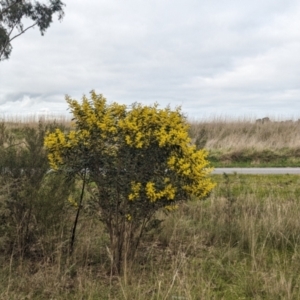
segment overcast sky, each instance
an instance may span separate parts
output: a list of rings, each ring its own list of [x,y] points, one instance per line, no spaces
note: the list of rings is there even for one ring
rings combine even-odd
[[[169,104],[173,107],[180,105],[189,118],[205,118],[222,116],[245,117],[256,117],[275,116],[285,118],[300,118],[300,1],[294,0],[223,0],[87,0],[65,0],[65,16],[62,22],[57,21],[57,16],[44,36],[40,35],[38,28],[29,31],[12,42],[13,49],[10,59],[0,63],[0,115],[17,114],[40,114],[44,113],[63,114],[67,112],[67,106],[64,98],[66,94],[78,100],[93,89],[98,93],[102,93],[108,101],[129,104],[136,102],[151,104],[157,102],[163,107]]]

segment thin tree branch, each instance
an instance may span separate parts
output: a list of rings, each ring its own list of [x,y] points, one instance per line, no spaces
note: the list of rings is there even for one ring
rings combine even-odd
[[[73,252],[74,245],[76,232],[77,225],[79,217],[80,212],[82,208],[82,205],[85,188],[86,182],[86,176],[87,170],[85,169],[83,178],[83,182],[80,199],[76,215],[75,220],[73,225],[72,234],[70,242],[70,247],[69,252],[70,256]]]
[[[37,25],[38,21],[36,22],[30,26],[23,30],[21,32],[10,39],[8,38],[5,44],[3,47],[2,51],[0,53],[0,62],[5,51],[6,46],[13,40],[23,34],[28,30],[32,28]],[[14,25],[8,36],[9,37],[11,34],[13,30],[16,25]]]
[[[10,36],[12,33],[17,24],[17,20],[14,25],[12,27],[8,35],[7,34],[8,38],[9,39],[7,39],[9,43],[10,39]]]
[[[23,30],[18,34],[14,36],[14,37],[9,40],[9,42],[10,42],[27,31],[29,29],[37,25],[38,21],[36,22],[32,25],[28,27],[24,30]]]

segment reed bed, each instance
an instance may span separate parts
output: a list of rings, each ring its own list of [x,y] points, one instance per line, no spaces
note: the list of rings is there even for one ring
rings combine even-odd
[[[191,122],[190,133],[194,140],[199,139],[208,150],[231,149],[237,149],[254,148],[259,150],[270,149],[276,150],[285,148],[296,149],[300,148],[300,121],[272,121],[264,123],[257,123],[252,120],[239,120],[235,121],[214,119],[216,120],[208,122]]]
[[[210,159],[215,167],[226,166],[234,166],[238,164],[242,166],[296,166],[300,165],[300,122],[291,120],[289,121],[271,121],[263,123],[245,119],[239,120],[215,119],[211,121],[198,121],[190,122],[190,134],[194,143],[200,148],[204,148],[208,150],[210,154]]]
[[[49,114],[45,115],[35,114],[28,114],[24,115],[0,115],[0,123],[4,123],[8,129],[13,128],[17,128],[21,129],[27,126],[32,127],[37,127],[39,123],[48,124],[53,124],[51,123],[59,124],[64,126],[69,127],[71,123],[71,117],[67,115]]]

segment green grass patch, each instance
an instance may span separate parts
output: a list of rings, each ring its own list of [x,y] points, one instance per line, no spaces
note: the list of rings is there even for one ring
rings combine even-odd
[[[209,153],[208,159],[214,167],[300,167],[300,157],[299,152],[294,149],[288,149],[284,148],[279,150],[265,150],[245,149],[237,151],[231,150],[225,151],[217,150],[219,151],[210,150]]]

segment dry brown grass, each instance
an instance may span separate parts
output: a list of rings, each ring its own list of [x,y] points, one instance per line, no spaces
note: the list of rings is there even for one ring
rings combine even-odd
[[[259,150],[270,149],[280,149],[285,148],[296,149],[300,148],[300,121],[273,121],[262,124],[250,119],[238,120],[215,119],[208,121],[198,121],[191,122],[190,134],[196,142],[197,137],[201,139],[206,149],[213,150],[219,150],[228,149],[241,150],[247,148],[254,148]]]
[[[214,119],[207,121],[195,121],[191,122],[190,133],[193,142],[200,148],[206,148],[209,152],[209,158],[214,167],[231,166],[251,167],[249,166],[291,167],[300,165],[300,121],[274,121],[263,123],[256,122],[252,119],[233,120],[227,119]]]
[[[49,115],[45,116],[41,115],[30,114],[28,115],[14,115],[0,116],[0,123],[5,123],[6,127],[9,128],[20,128],[18,129],[25,127],[25,126],[34,127],[38,126],[39,122],[51,124],[53,123],[60,124],[67,127],[70,126],[71,122],[71,118],[66,115]]]

